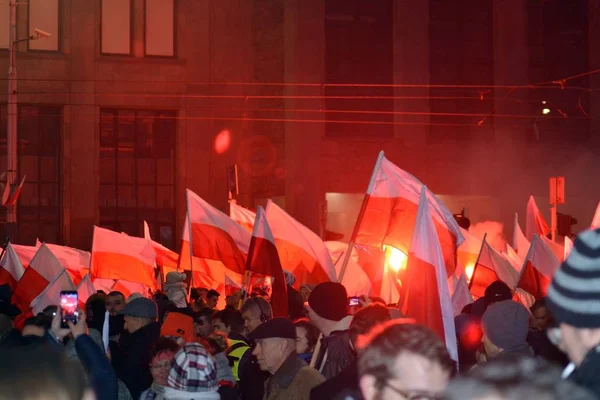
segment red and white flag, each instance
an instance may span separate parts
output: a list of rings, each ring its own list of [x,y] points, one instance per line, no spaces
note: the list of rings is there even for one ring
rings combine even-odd
[[[177,268],[179,261],[179,254],[173,251],[152,239],[150,234],[149,227],[146,221],[144,221],[144,238],[149,240],[156,253],[156,257],[155,261],[158,266],[173,268]]]
[[[516,271],[520,273],[521,269],[523,265],[523,260],[511,246],[507,244],[506,252],[502,252],[502,254],[511,264]]]
[[[26,177],[26,175],[24,175],[20,183],[15,190],[13,194],[7,201],[4,205],[15,205],[17,202],[20,196]]]
[[[460,228],[462,234],[465,240],[463,242],[457,249],[457,255],[458,261],[462,264],[467,281],[471,279],[476,262],[482,247],[482,240],[476,237],[463,228]]]
[[[47,307],[52,305],[60,307],[60,295],[61,291],[75,291],[76,288],[67,270],[63,269],[59,275],[51,282],[49,284],[42,293],[37,296],[31,303],[31,307],[34,316],[41,312]]]
[[[236,203],[232,201],[230,204],[230,218],[239,224],[250,233],[252,233],[254,222],[257,214],[252,211],[240,206]]]
[[[266,207],[266,218],[273,234],[281,262],[282,268],[292,273],[296,278],[296,286],[303,284],[316,284],[327,281],[336,281],[335,269],[328,250],[325,244],[319,236],[293,218],[269,199]]]
[[[13,292],[18,282],[24,274],[25,270],[14,249],[12,244],[9,242],[6,248],[4,255],[0,261],[0,284],[8,284]]]
[[[600,202],[599,202],[595,212],[595,214],[592,220],[591,227],[591,229],[595,229],[600,228]]]
[[[248,257],[246,269],[259,274],[273,277],[271,301],[274,317],[288,317],[287,288],[273,233],[272,233],[263,208],[259,206],[257,210]]]
[[[45,244],[41,244],[36,254],[31,261],[30,266],[26,268],[24,274],[18,282],[13,293],[12,302],[16,305],[23,311],[28,310],[32,301],[45,290],[48,285],[62,272],[64,268]]]
[[[64,268],[66,268],[75,284],[78,284],[79,282],[89,271],[91,256],[90,252],[85,251],[70,247],[46,243],[47,246],[55,256]],[[40,248],[41,244],[38,240],[36,246]]]
[[[526,237],[523,232],[519,224],[518,219],[518,215],[519,214],[515,213],[514,224],[513,238],[513,242],[512,246],[513,248],[521,258],[525,257],[529,249],[530,245],[530,241]]]
[[[146,239],[128,236],[106,229],[94,226],[92,249],[92,258],[90,272],[91,279],[101,278],[134,282],[156,289],[156,283],[154,269],[156,254],[150,242]]]
[[[19,245],[13,244],[12,246],[16,254],[24,267],[25,269],[29,266],[33,258],[36,254],[40,246],[33,246]]]
[[[574,244],[572,240],[567,236],[565,236],[564,241],[564,254],[563,261],[566,260],[572,249]]]
[[[379,155],[366,194],[363,214],[356,233],[355,243],[375,247],[380,249],[385,245],[391,246],[407,254],[409,249],[414,229],[422,183],[415,177],[399,168],[384,157],[383,150]],[[454,272],[456,265],[456,249],[464,240],[457,223],[452,214],[436,197],[433,193],[427,191],[427,205],[437,232],[443,254],[448,277]]]
[[[533,196],[530,196],[527,206],[526,221],[526,238],[531,241],[536,233],[541,236],[547,236],[550,232],[548,225],[544,219],[535,201]]]
[[[524,265],[519,279],[517,287],[521,288],[535,297],[536,300],[546,296],[549,284],[555,272],[560,267],[560,262],[552,250],[548,245],[549,239],[535,235],[529,251],[524,261]]]
[[[469,289],[467,276],[459,259],[455,273],[448,280],[449,290],[452,302],[454,317],[460,314],[466,305],[473,303],[473,297]]]
[[[358,296],[367,294],[375,296],[380,296],[371,292],[372,288],[371,280],[360,264],[357,247],[353,247],[351,257],[347,265],[347,270],[341,282],[345,287],[349,296]],[[341,269],[343,257],[348,249],[348,244],[343,242],[333,241],[326,241],[325,243],[336,270],[336,276],[339,275]]]
[[[190,262],[190,255],[196,258],[219,261],[223,263],[226,268],[237,273],[243,274],[251,236],[243,227],[223,213],[209,204],[193,192],[187,188],[186,192],[188,209],[182,237],[182,250],[180,254],[180,268],[191,269]]]
[[[431,194],[424,185],[421,191],[415,226],[408,256],[408,262],[402,278],[403,296],[404,300],[402,310],[405,315],[428,327],[437,333],[445,343],[452,358],[458,362],[457,346],[452,303],[448,287],[446,268],[444,264],[444,258],[433,219],[430,213],[431,208],[430,199]]]
[[[519,274],[508,260],[498,252],[484,239],[479,258],[474,270],[470,285],[471,294],[476,297],[483,297],[485,293],[485,289],[493,282],[499,280],[504,282],[511,288],[515,287],[519,278]]]
[[[76,289],[78,293],[78,299],[81,304],[85,304],[89,297],[95,294],[97,291],[92,282],[89,275],[85,275],[76,286]],[[111,291],[107,292],[108,293]]]

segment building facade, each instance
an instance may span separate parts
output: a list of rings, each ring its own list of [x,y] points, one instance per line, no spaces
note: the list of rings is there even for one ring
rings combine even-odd
[[[53,34],[48,39],[18,43],[19,176],[28,175],[19,204],[19,242],[30,245],[38,239],[89,249],[94,224],[140,236],[143,221],[148,221],[153,238],[176,250],[186,209],[185,188],[191,189],[222,210],[227,210],[227,166],[239,165],[239,203],[251,208],[273,197],[297,219],[316,231],[348,231],[356,214],[336,204],[335,195],[364,193],[378,150],[385,149],[387,157],[425,182],[434,192],[443,194],[455,212],[466,206],[475,220],[492,219],[510,223],[513,211],[523,211],[529,194],[547,198],[547,177],[559,175],[567,177],[567,204],[560,209],[586,222],[600,196],[600,185],[592,185],[600,172],[600,94],[600,74],[567,81],[565,89],[523,88],[531,83],[551,81],[600,68],[600,4],[596,1],[471,0],[460,2],[441,0],[110,0],[32,0],[18,6],[18,38],[27,37],[36,27]],[[6,102],[1,96],[0,165],[6,166]],[[225,152],[215,152],[214,139],[226,129],[232,138]],[[8,21],[8,4],[0,4],[0,28]],[[0,31],[0,48],[8,48],[8,28]],[[0,71],[8,70],[8,53],[0,51]],[[549,117],[539,113],[543,100],[552,108]],[[1,79],[0,90],[6,94],[6,79]]]

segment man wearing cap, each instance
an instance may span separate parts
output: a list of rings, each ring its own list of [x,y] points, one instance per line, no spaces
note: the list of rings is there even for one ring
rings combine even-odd
[[[563,376],[588,389],[600,398],[600,235],[600,229],[583,231],[575,240],[571,253],[556,272],[550,284],[547,304],[559,325],[559,328],[550,328],[548,332],[550,337],[568,356],[571,362],[563,372]]]
[[[110,347],[112,358],[112,363],[117,373],[118,378],[122,380],[128,388],[133,398],[138,399],[141,393],[151,385],[152,379],[149,369],[151,358],[151,348],[153,344],[160,336],[161,325],[157,322],[158,311],[156,303],[149,299],[143,297],[131,300],[120,313],[125,319],[124,329],[130,334],[121,336],[118,344],[113,342]]]
[[[297,357],[296,350],[296,329],[290,321],[284,318],[276,318],[263,323],[250,333],[250,338],[256,343],[253,353],[257,358],[261,370],[269,372],[271,376],[265,383],[264,400],[309,400],[311,389],[325,381],[324,377],[317,371],[309,366],[302,360]]]
[[[319,329],[323,336],[320,343],[319,351],[313,355],[315,362],[314,367],[328,379],[334,377],[349,365],[356,356],[351,347],[349,329],[352,319],[348,314],[348,301],[346,289],[342,284],[335,282],[325,282],[316,286],[309,296],[308,305],[308,315],[311,323]]]
[[[482,340],[488,360],[492,358],[499,358],[509,353],[515,353],[529,356],[533,356],[533,352],[527,342],[527,338],[529,326],[529,313],[525,307],[521,304],[511,300],[505,300],[491,304],[483,315],[481,323],[483,334]]]

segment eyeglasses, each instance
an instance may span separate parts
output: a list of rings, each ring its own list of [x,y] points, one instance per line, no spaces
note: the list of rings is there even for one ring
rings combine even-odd
[[[171,365],[171,361],[165,361],[154,364],[150,364],[150,369],[155,370],[166,369],[170,369]]]
[[[408,400],[438,400],[441,398],[440,395],[435,394],[421,391],[405,391],[395,387],[390,384],[386,382],[385,386],[389,388],[394,392],[400,395],[404,398]]]

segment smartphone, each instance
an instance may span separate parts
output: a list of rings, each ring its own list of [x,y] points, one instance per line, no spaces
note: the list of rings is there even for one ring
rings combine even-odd
[[[350,297],[349,300],[349,306],[356,306],[360,304],[360,297],[354,296],[356,297]]]
[[[78,308],[78,293],[75,291],[61,291],[60,296],[61,327],[62,328],[69,328],[67,322],[67,321],[71,321],[73,324],[77,324],[79,315]]]

